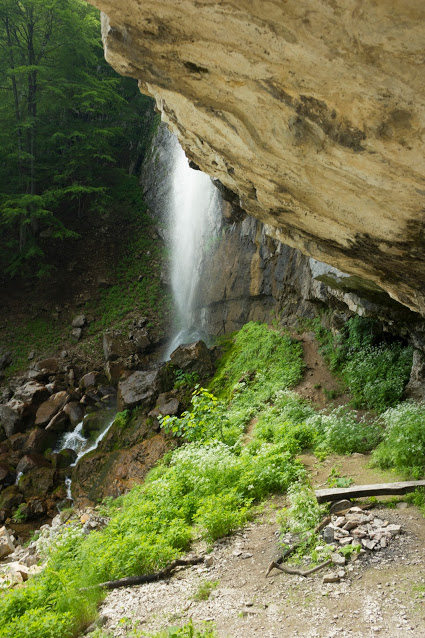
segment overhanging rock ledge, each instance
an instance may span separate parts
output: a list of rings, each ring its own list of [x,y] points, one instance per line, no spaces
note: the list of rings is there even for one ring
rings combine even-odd
[[[341,270],[376,283],[402,304],[425,316],[425,270],[423,261],[425,206],[424,134],[425,112],[425,5],[422,0],[366,2],[359,0],[293,0],[281,1],[249,0],[160,0],[90,0],[104,12],[103,31],[106,58],[118,72],[138,78],[141,90],[154,97],[165,121],[176,132],[189,158],[239,196],[242,208],[267,224],[268,232],[281,241]]]

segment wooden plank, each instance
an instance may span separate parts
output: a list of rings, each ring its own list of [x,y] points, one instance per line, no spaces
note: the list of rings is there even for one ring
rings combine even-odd
[[[418,481],[410,481],[378,484],[354,486],[347,488],[334,488],[315,490],[315,494],[318,502],[337,501],[346,498],[359,498],[369,496],[396,495],[402,495],[413,491],[419,487],[425,487],[425,479]]]

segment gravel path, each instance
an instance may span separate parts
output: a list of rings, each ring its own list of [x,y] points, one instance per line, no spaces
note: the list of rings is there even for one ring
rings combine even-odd
[[[138,636],[145,632],[155,632],[173,625],[182,625],[191,618],[196,626],[203,621],[213,621],[219,638],[280,638],[297,636],[311,638],[387,636],[397,638],[425,636],[425,574],[423,569],[425,554],[425,519],[412,505],[404,509],[374,509],[375,515],[401,525],[404,533],[393,539],[387,549],[367,554],[348,566],[346,578],[339,583],[323,584],[322,580],[326,570],[305,578],[274,572],[266,580],[265,573],[268,566],[279,554],[274,504],[272,500],[259,520],[234,536],[216,544],[209,556],[210,564],[183,569],[168,581],[117,590],[108,595],[100,611],[107,619],[105,629],[114,637]],[[194,601],[193,596],[205,581],[218,582],[206,601]]]

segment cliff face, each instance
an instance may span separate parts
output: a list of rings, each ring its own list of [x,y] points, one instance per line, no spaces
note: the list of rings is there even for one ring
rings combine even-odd
[[[375,282],[402,303],[425,315],[425,271],[423,264],[425,178],[423,144],[425,112],[424,65],[425,4],[421,0],[366,2],[359,0],[288,0],[284,2],[257,0],[181,0],[143,0],[91,0],[109,16],[102,20],[106,57],[119,72],[139,79],[141,90],[155,97],[164,119],[177,134],[189,158],[240,196],[242,207],[267,225],[267,232],[283,242],[344,271]]]

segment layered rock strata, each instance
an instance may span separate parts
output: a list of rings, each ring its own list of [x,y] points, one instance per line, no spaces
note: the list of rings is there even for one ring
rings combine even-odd
[[[425,313],[425,273],[422,256],[424,233],[424,62],[425,6],[421,0],[368,2],[337,0],[290,0],[283,2],[256,0],[184,0],[180,1],[90,0],[109,15],[102,20],[106,58],[121,73],[139,79],[141,91],[154,96],[163,118],[177,134],[189,158],[237,194],[244,209],[264,222],[279,240],[343,271],[372,280],[399,301],[417,312]]]

